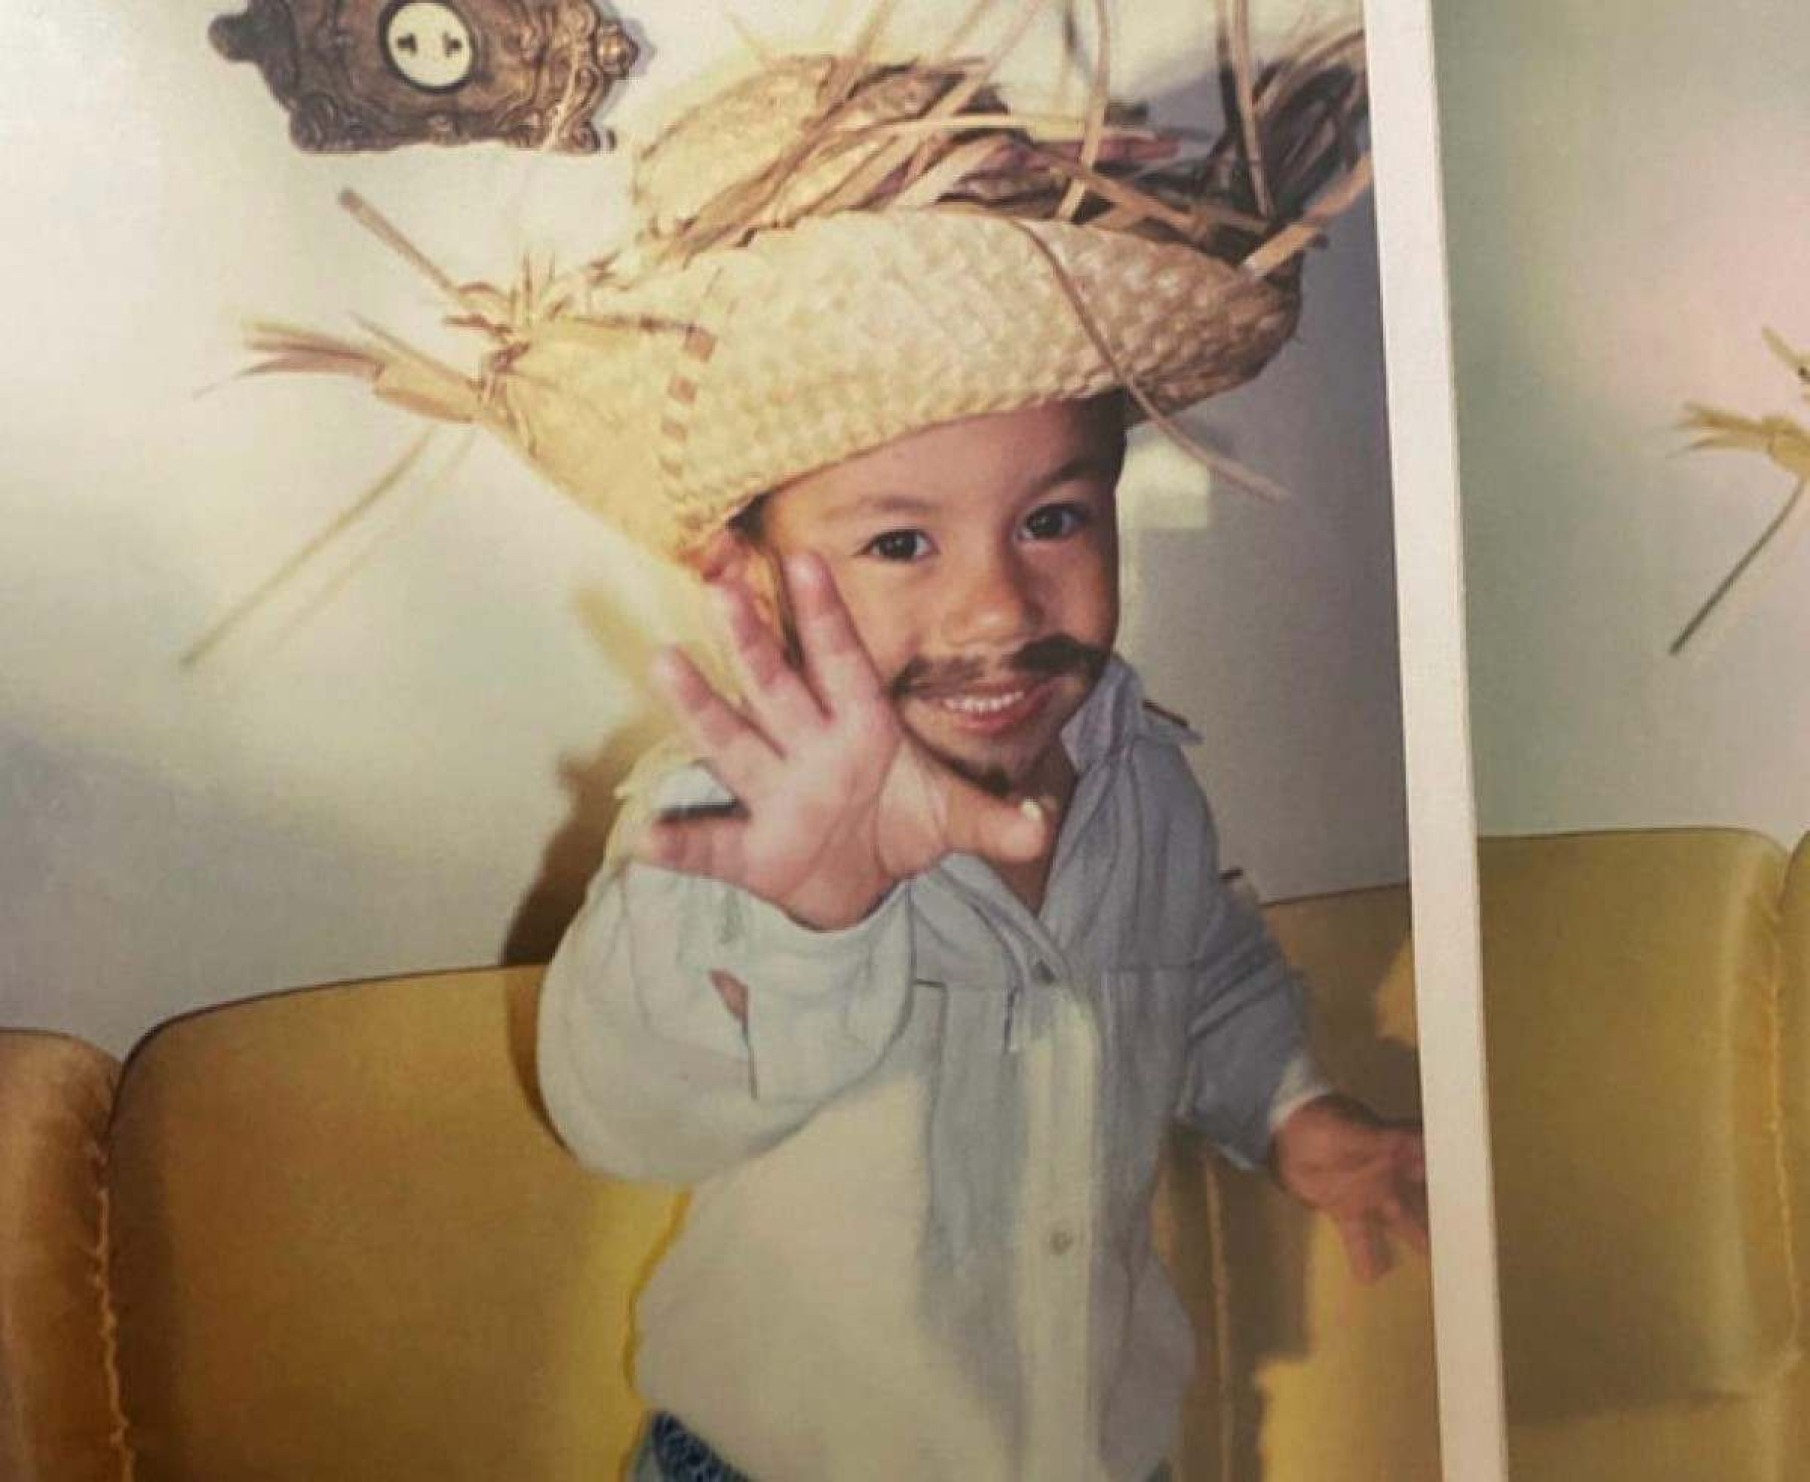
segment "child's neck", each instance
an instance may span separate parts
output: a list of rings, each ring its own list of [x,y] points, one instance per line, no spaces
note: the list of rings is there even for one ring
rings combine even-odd
[[[1065,749],[1058,740],[1037,763],[1021,785],[1022,796],[1037,799],[1050,815],[1050,825],[1043,850],[1035,859],[1019,863],[996,862],[994,867],[1002,880],[1034,915],[1041,910],[1064,817],[1075,790],[1078,775]]]

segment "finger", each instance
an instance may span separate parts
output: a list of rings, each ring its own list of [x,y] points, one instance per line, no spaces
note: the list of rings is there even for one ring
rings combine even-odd
[[[995,797],[939,768],[938,785],[942,794],[939,804],[947,844],[950,851],[968,853],[999,863],[1026,863],[1039,858],[1048,846],[1054,826],[1054,809],[1032,797],[1010,800]]]
[[[879,679],[826,564],[813,553],[799,553],[785,559],[784,571],[808,678],[822,703],[832,715],[884,702]]]
[[[630,856],[643,863],[679,873],[706,876],[739,886],[745,886],[747,818],[719,816],[713,817],[659,818],[650,821],[629,847]]]
[[[1404,1141],[1401,1162],[1402,1171],[1407,1178],[1424,1185],[1426,1178],[1425,1148],[1423,1135],[1418,1128],[1404,1129]]]
[[[688,740],[731,791],[748,804],[752,795],[760,793],[777,760],[775,752],[758,730],[717,692],[683,651],[671,647],[659,653],[649,671],[652,682],[667,700]]]
[[[1357,1281],[1364,1286],[1373,1283],[1389,1270],[1393,1262],[1386,1240],[1368,1217],[1359,1216],[1336,1218],[1335,1224],[1343,1241],[1349,1265]]]
[[[760,615],[749,593],[740,584],[726,581],[714,585],[712,589],[730,637],[731,657],[749,706],[775,748],[782,754],[790,751],[797,740],[820,729],[825,719],[823,710],[785,654],[771,628]]]
[[[1430,1255],[1430,1225],[1424,1185],[1410,1185],[1398,1199],[1391,1201],[1388,1213],[1390,1232],[1424,1256]]]
[[[1392,1226],[1392,1233],[1402,1240],[1422,1257],[1430,1257],[1430,1231],[1424,1214],[1417,1217],[1407,1217]]]

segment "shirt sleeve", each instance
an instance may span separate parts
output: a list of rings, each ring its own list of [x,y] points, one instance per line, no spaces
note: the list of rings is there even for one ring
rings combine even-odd
[[[1220,878],[1216,835],[1205,802],[1201,799],[1202,840],[1198,857],[1203,919],[1199,975],[1186,1029],[1186,1056],[1177,1115],[1209,1136],[1232,1161],[1243,1167],[1259,1166],[1267,1157],[1273,1132],[1299,1106],[1328,1090],[1314,1065],[1307,1043],[1305,987],[1267,930],[1255,905]]]
[[[802,1125],[820,1105],[871,1070],[885,1054],[904,1017],[912,977],[908,890],[896,888],[868,918],[845,930],[817,933],[767,903],[719,882],[633,863],[615,863],[600,874],[547,971],[539,1010],[538,1075],[543,1098],[557,1133],[584,1165],[621,1177],[691,1184],[768,1148]],[[711,980],[712,971],[729,972],[749,988],[746,1026],[730,1012]]]

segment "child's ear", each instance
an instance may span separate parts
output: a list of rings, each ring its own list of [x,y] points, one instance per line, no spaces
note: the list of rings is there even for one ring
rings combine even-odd
[[[685,565],[701,580],[707,583],[718,581],[729,575],[733,577],[734,569],[747,559],[742,549],[746,544],[745,538],[732,528],[725,525],[699,544],[685,551],[682,558]]]
[[[784,612],[779,563],[776,555],[762,542],[733,527],[724,527],[687,555],[687,564],[706,583],[726,583],[734,585],[749,594],[762,620],[779,636],[785,633]]]

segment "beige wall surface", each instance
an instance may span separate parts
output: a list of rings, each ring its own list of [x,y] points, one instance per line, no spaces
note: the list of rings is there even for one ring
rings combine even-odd
[[[1756,452],[1680,453],[1689,438],[1676,426],[1687,400],[1810,424],[1801,389],[1761,340],[1768,325],[1797,347],[1810,347],[1810,7],[1784,0],[1592,0],[1441,0],[1435,5],[1466,542],[1473,715],[1480,824],[1488,833],[1681,823],[1743,824],[1791,842],[1810,825],[1810,604],[1810,547],[1789,535],[1680,658],[1667,646],[1791,494],[1792,476]]]
[[[299,153],[257,73],[214,54],[205,33],[226,0],[18,0],[0,9],[0,276],[10,287],[0,470],[0,1022],[70,1029],[118,1050],[170,1013],[296,983],[536,955],[579,886],[613,782],[648,725],[633,631],[668,632],[659,592],[616,539],[485,442],[442,431],[376,510],[194,667],[180,656],[413,446],[421,428],[353,387],[287,378],[239,381],[241,325],[256,317],[350,329],[352,312],[441,347],[433,288],[335,206],[348,184],[373,201],[458,280],[512,273],[526,251],[578,262],[609,247],[625,223],[628,153],[571,158],[486,146],[327,157]],[[1279,510],[1219,491],[1170,449],[1143,444],[1128,477],[1129,649],[1148,669],[1153,693],[1203,731],[1200,764],[1221,813],[1229,852],[1270,896],[1401,877],[1404,867],[1387,471],[1371,219],[1360,209],[1311,261],[1303,333],[1260,383],[1205,411],[1199,425],[1294,493]],[[648,54],[605,118],[631,144],[670,89],[742,52],[746,31],[781,49],[851,38],[864,6],[751,3],[663,3],[623,7]],[[1120,1],[1115,53],[1116,90],[1158,99],[1161,117],[1200,124],[1211,106],[1196,77],[1208,43],[1210,6]],[[906,4],[894,34],[921,38],[964,5]],[[1053,23],[1032,39],[1019,71],[1046,77],[1057,46]]]

